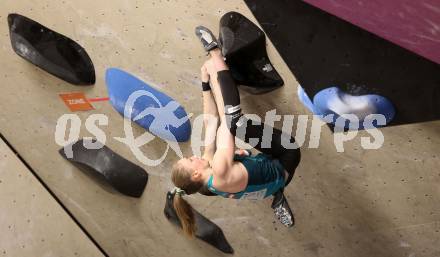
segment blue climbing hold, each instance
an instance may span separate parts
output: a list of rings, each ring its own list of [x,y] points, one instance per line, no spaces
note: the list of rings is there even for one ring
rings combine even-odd
[[[106,70],[106,81],[110,102],[117,111],[126,118],[136,122],[137,124],[146,129],[153,134],[165,140],[181,142],[187,141],[190,137],[191,133],[191,125],[187,113],[181,105],[170,97],[154,88],[132,75],[122,70],[115,68],[111,68]]]
[[[334,115],[331,123],[337,127],[336,120],[343,115],[352,114],[356,115],[359,122],[357,126],[355,125],[359,129],[364,129],[366,124],[369,127],[378,127],[387,125],[395,117],[395,109],[392,103],[386,98],[379,95],[371,94],[356,96],[346,93],[337,87],[332,87],[321,90],[315,95],[312,101],[301,86],[298,86],[298,91],[297,91],[300,102],[315,115],[326,116],[330,114]],[[378,124],[377,119],[370,114],[377,114],[382,115],[385,119],[384,124]],[[348,130],[349,126],[348,121],[342,126]]]
[[[342,115],[349,114],[355,114],[359,120],[359,129],[364,129],[364,124],[370,124],[369,126],[379,127],[387,124],[395,117],[395,109],[391,102],[386,98],[379,95],[371,94],[356,96],[347,93],[336,87],[331,87],[320,91],[314,96],[313,101],[315,113],[322,115],[334,114],[334,124],[336,119]],[[377,114],[385,116],[385,124],[378,124],[376,119],[368,121],[372,117],[371,114]],[[348,125],[347,123],[343,126],[348,129]]]
[[[313,103],[302,87],[299,84],[298,86],[297,93],[300,101],[309,111],[315,114],[316,114],[315,109]]]

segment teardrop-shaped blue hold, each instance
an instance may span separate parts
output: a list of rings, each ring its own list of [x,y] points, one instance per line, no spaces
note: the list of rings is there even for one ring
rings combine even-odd
[[[188,115],[182,106],[176,101],[164,93],[156,89],[134,76],[122,70],[115,68],[111,68],[106,70],[106,83],[111,104],[122,116],[133,121],[153,134],[165,140],[181,142],[189,140],[191,133],[191,126]]]

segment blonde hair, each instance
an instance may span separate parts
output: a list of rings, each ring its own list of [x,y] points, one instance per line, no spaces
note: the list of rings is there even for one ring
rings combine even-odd
[[[175,193],[173,201],[174,208],[182,226],[184,233],[190,237],[192,237],[195,235],[197,228],[195,223],[195,219],[193,209],[191,205],[184,199],[183,200],[182,194]],[[191,180],[192,170],[187,168],[177,162],[172,168],[171,179],[175,186],[185,191],[185,194],[193,194],[198,192],[203,186],[203,182],[195,182]]]

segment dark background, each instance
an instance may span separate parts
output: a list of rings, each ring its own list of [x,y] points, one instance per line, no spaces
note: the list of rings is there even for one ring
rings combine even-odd
[[[386,97],[392,101],[396,108],[396,116],[390,125],[405,124],[436,120],[440,119],[440,65],[430,61],[345,21],[299,0],[244,0],[292,72],[311,99],[316,93],[325,88],[336,86],[353,95],[359,95],[369,93],[378,94]]]

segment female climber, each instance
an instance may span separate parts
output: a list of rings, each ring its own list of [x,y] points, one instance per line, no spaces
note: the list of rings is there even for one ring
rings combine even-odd
[[[201,193],[207,195],[213,194],[235,199],[262,199],[273,195],[274,199],[272,205],[276,216],[287,228],[294,225],[294,217],[284,196],[283,189],[291,180],[300,160],[300,149],[287,149],[282,146],[281,141],[288,140],[290,144],[295,142],[291,136],[284,134],[277,129],[271,128],[273,132],[269,137],[270,146],[262,145],[264,130],[269,127],[263,123],[248,119],[241,113],[239,92],[222,55],[219,44],[211,31],[204,27],[200,26],[196,28],[196,34],[211,57],[204,64],[201,69],[203,104],[204,113],[218,118],[215,119],[205,119],[205,150],[202,157],[183,158],[173,165],[171,178],[176,187],[174,191],[174,207],[183,227],[184,232],[189,236],[193,236],[196,230],[192,207],[183,197],[190,194]],[[255,156],[251,156],[250,152],[242,150],[235,151],[235,136],[247,143],[254,142],[255,148],[261,152]]]

